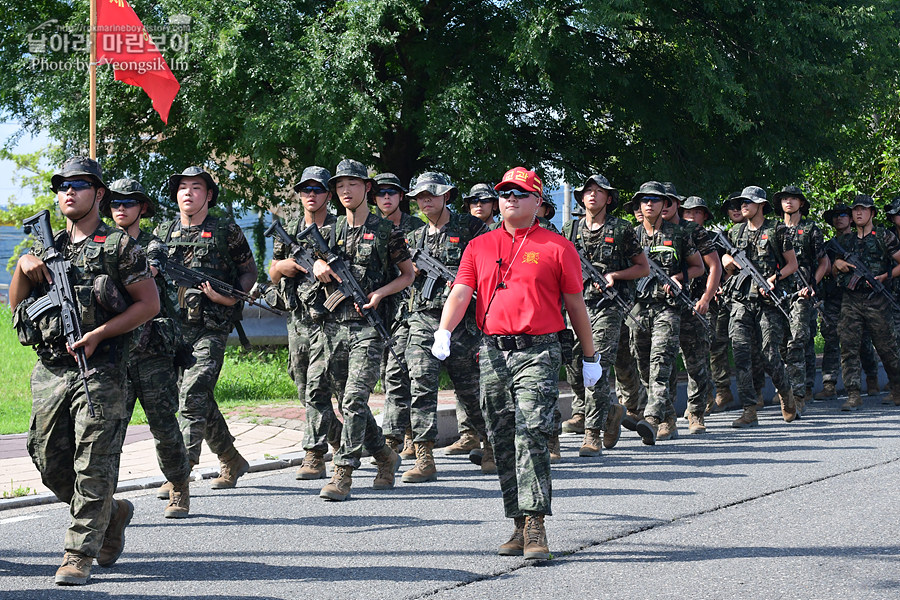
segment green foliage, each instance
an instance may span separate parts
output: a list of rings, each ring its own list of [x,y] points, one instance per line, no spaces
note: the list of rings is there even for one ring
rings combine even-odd
[[[288,352],[286,347],[272,348],[261,348],[245,352],[238,347],[227,347],[224,364],[215,391],[216,401],[222,406],[231,406],[243,403],[288,401],[297,401],[297,390],[288,373]]]
[[[30,376],[37,359],[35,352],[29,347],[22,346],[12,325],[12,314],[8,305],[0,305],[0,355],[4,356],[0,364],[0,378],[4,383],[4,395],[0,407],[0,434],[17,433],[27,431],[30,414],[31,404]]]
[[[14,487],[14,481],[10,480],[11,491],[4,491],[2,495],[2,499],[7,499],[21,497],[36,493],[36,491],[31,488],[27,486],[22,486]]]

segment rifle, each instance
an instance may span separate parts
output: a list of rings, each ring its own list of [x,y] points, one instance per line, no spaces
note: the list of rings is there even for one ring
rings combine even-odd
[[[284,244],[288,246],[290,255],[298,265],[306,269],[306,273],[301,273],[297,275],[296,279],[305,282],[315,282],[316,280],[313,274],[313,268],[315,261],[315,256],[311,249],[304,245],[299,244],[290,237],[278,219],[273,219],[272,225],[263,233],[267,237],[272,237],[277,236]]]
[[[771,298],[775,306],[789,322],[790,320],[788,310],[790,302],[790,297],[785,291],[778,288],[771,288],[768,281],[747,256],[745,250],[739,250],[723,235],[721,230],[716,229],[710,231],[714,234],[715,241],[734,261],[740,268],[741,273],[735,277],[742,278],[736,285],[740,286],[744,278],[749,277],[755,286],[761,289],[763,293]]]
[[[654,279],[663,286],[668,285],[671,293],[676,302],[689,309],[697,318],[703,327],[707,336],[711,336],[712,332],[708,319],[696,311],[693,300],[686,293],[683,286],[667,274],[659,264],[649,256],[650,252],[649,248],[645,247],[644,250],[648,258],[648,262],[650,267],[650,275],[639,280],[638,285],[638,290],[642,292]]]
[[[328,295],[324,303],[326,309],[333,312],[343,300],[350,298],[356,306],[358,311],[364,316],[370,326],[374,328],[385,344],[391,354],[404,370],[408,371],[405,360],[396,354],[393,348],[394,341],[387,330],[381,315],[374,308],[362,308],[369,302],[369,298],[353,275],[349,267],[338,255],[333,252],[319,230],[317,224],[313,223],[297,235],[297,241],[310,237],[316,248],[317,252],[330,267],[341,281],[335,283],[336,289]]]
[[[165,268],[165,273],[178,285],[184,287],[191,287],[199,289],[202,282],[208,282],[214,291],[228,297],[244,301],[279,316],[283,316],[284,312],[256,302],[268,287],[265,283],[256,283],[249,293],[217,279],[179,264],[175,261],[169,260]]]
[[[34,320],[52,307],[58,307],[67,345],[75,355],[76,361],[84,388],[90,417],[96,416],[86,380],[96,371],[89,368],[84,348],[72,348],[83,336],[78,308],[69,277],[72,266],[55,247],[48,209],[42,211],[22,221],[25,234],[34,234],[41,242],[45,250],[43,262],[51,273],[52,279],[46,295],[38,299],[26,309],[28,317]]]
[[[417,269],[421,272],[425,274],[425,281],[422,288],[421,294],[427,300],[432,300],[436,292],[436,285],[439,280],[443,280],[445,284],[450,283],[455,279],[455,274],[442,263],[435,258],[424,248],[417,248],[412,251],[411,257]]]
[[[624,312],[625,316],[630,319],[642,330],[646,330],[645,326],[631,314],[634,304],[627,301],[615,287],[609,285],[606,279],[596,268],[592,263],[579,253],[581,262],[583,279],[598,287],[603,295],[604,299],[611,301],[618,305]]]
[[[846,251],[835,238],[828,242],[832,247],[837,255],[845,261],[854,267],[853,273],[847,286],[850,290],[856,290],[862,280],[873,290],[868,297],[871,298],[877,294],[884,296],[889,302],[891,306],[894,310],[900,310],[900,306],[888,290],[865,265],[856,253]]]

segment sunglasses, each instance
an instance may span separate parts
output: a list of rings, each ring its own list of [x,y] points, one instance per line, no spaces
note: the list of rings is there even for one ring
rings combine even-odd
[[[495,199],[491,197],[474,197],[469,199],[468,200],[468,204],[488,204],[493,203]]]
[[[527,192],[514,189],[499,191],[499,196],[504,199],[508,199],[512,197],[519,199],[532,195],[532,192]]]
[[[321,194],[327,191],[325,188],[317,186],[307,186],[299,189],[299,193],[316,194]]]
[[[400,195],[400,191],[394,188],[382,188],[375,191],[375,196],[378,197],[394,195]]]
[[[662,202],[666,199],[664,197],[656,196],[645,196],[640,199],[640,203],[655,203]]]
[[[56,191],[62,192],[66,192],[69,190],[80,191],[92,188],[94,185],[92,181],[78,180],[74,180],[70,181],[65,181],[59,184]]]
[[[136,200],[112,200],[109,204],[110,208],[114,210],[121,208],[129,209],[137,206],[141,203]]]

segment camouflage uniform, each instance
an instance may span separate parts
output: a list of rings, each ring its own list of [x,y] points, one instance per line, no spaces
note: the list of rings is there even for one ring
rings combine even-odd
[[[614,367],[616,380],[616,394],[621,403],[630,411],[638,414],[643,412],[647,404],[647,391],[643,384],[638,370],[637,363],[630,344],[631,333],[627,322],[623,322],[620,327],[620,334]]]
[[[645,329],[631,328],[631,344],[648,398],[645,415],[655,417],[661,422],[676,416],[671,389],[671,376],[678,348],[681,319],[681,309],[676,305],[676,301],[663,290],[663,285],[653,279],[648,286],[643,279],[638,285],[637,302],[632,314],[644,325]],[[648,234],[642,225],[635,226],[638,242],[647,249],[648,257],[656,261],[671,276],[684,272],[687,258],[697,252],[688,239],[688,232],[682,227],[664,220],[660,217],[659,229],[652,235]]]
[[[385,447],[384,437],[373,416],[367,401],[378,379],[384,343],[375,329],[357,312],[352,299],[345,299],[333,312],[326,316],[321,332],[312,338],[310,352],[310,369],[307,375],[307,428],[303,448],[323,453],[327,450],[325,436],[335,416],[331,401],[331,384],[328,372],[346,374],[342,410],[344,421],[341,446],[334,456],[334,465],[358,468],[363,448],[373,455]],[[371,213],[360,227],[348,228],[346,217],[340,216],[326,236],[331,249],[345,260],[364,292],[369,293],[383,286],[391,277],[394,266],[410,257],[402,231],[380,217]]]
[[[604,300],[602,293],[597,290],[590,281],[585,281],[584,295],[589,317],[592,323],[593,343],[599,354],[603,373],[591,391],[590,401],[586,401],[582,373],[583,352],[580,343],[576,341],[572,362],[566,365],[567,378],[574,390],[580,391],[581,411],[585,416],[585,428],[599,430],[605,429],[607,414],[614,399],[609,382],[609,370],[618,356],[621,331],[625,317],[621,308],[615,303]],[[632,259],[642,253],[632,223],[608,214],[601,228],[593,231],[588,229],[584,219],[566,223],[563,230],[565,237],[572,241],[579,253],[587,258],[601,274],[627,269],[633,264]],[[624,298],[629,299],[633,294],[634,282],[620,281],[615,283],[615,287]],[[573,413],[579,413],[577,404],[573,403]]]
[[[822,280],[818,294],[823,303],[820,327],[824,343],[821,368],[822,372],[822,382],[836,384],[841,366],[841,353],[839,329],[843,292],[829,271]],[[861,334],[859,354],[862,369],[866,374],[867,381],[877,381],[878,371],[878,359],[871,341],[871,337],[868,330],[864,330]]]
[[[769,299],[762,296],[748,277],[743,277],[737,272],[729,286],[731,313],[729,328],[737,377],[738,396],[743,407],[755,406],[757,396],[752,362],[753,346],[761,344],[766,369],[779,393],[786,398],[791,385],[779,349],[787,324],[783,316]],[[758,230],[752,230],[747,223],[738,224],[729,231],[729,238],[737,250],[745,249],[748,258],[766,279],[774,274],[780,265],[785,265],[784,253],[793,249],[790,237],[783,223],[766,218]],[[784,279],[775,284],[782,287],[788,284]]]
[[[98,556],[109,521],[118,474],[118,461],[128,417],[125,395],[127,336],[104,340],[87,362],[94,372],[87,380],[96,416],[90,417],[83,385],[74,359],[67,353],[57,310],[51,309],[32,323],[23,312],[32,300],[44,293],[44,286],[37,286],[32,297],[17,305],[14,323],[24,344],[34,345],[39,358],[31,377],[33,403],[27,442],[28,451],[45,484],[60,500],[70,505],[71,522],[65,537],[65,549],[93,557]],[[98,305],[91,290],[96,277],[105,272],[122,289],[150,277],[145,253],[130,237],[101,223],[90,237],[76,244],[70,244],[66,232],[56,234],[54,245],[73,265],[71,280],[81,314],[83,332],[89,332],[114,316]],[[46,255],[39,241],[30,251],[41,259]],[[31,335],[23,337],[22,328],[26,323]]]
[[[405,355],[410,369],[411,397],[410,413],[414,442],[434,442],[437,437],[437,400],[439,376],[443,364],[431,353],[435,333],[439,327],[441,312],[450,291],[449,285],[435,290],[433,299],[426,298],[422,291],[426,277],[421,274],[416,279],[410,292],[409,341]],[[474,304],[470,304],[469,309],[459,326],[454,329],[451,340],[451,355],[442,362],[453,382],[457,401],[458,424],[460,431],[472,431],[481,436],[485,436],[485,425],[479,402],[477,356],[481,335],[475,323]],[[453,272],[458,267],[463,252],[470,241],[487,230],[483,222],[468,214],[462,215],[450,212],[450,221],[437,233],[431,233],[427,224],[408,234],[410,248],[423,249]]]
[[[199,463],[202,443],[205,439],[212,451],[221,456],[232,449],[234,440],[214,398],[214,391],[224,360],[225,349],[228,337],[241,312],[241,305],[225,306],[215,303],[199,290],[179,287],[177,294],[180,323],[185,340],[192,348],[196,363],[182,372],[179,387],[179,402],[182,433],[191,463]],[[253,260],[251,249],[240,227],[229,217],[216,217],[209,214],[201,224],[184,227],[179,220],[161,224],[155,232],[168,246],[169,260],[234,285],[238,284],[236,266]]]
[[[844,384],[848,394],[859,393],[861,386],[860,356],[859,351],[862,333],[867,329],[888,377],[893,398],[900,398],[900,356],[892,325],[892,308],[887,299],[880,295],[871,295],[872,291],[864,281],[860,281],[854,291],[848,288],[853,273],[838,273],[837,282],[843,289],[843,293],[840,317],[841,365]],[[859,238],[855,230],[841,236],[837,240],[845,250],[856,254],[874,275],[880,275],[892,269],[895,263],[891,257],[900,250],[900,242],[894,234],[880,226],[876,226],[872,233]]]

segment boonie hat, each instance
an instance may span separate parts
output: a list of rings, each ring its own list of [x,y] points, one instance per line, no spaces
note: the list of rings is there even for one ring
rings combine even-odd
[[[884,210],[887,215],[892,217],[900,213],[900,196],[893,199],[889,204],[885,205]]]
[[[328,183],[331,178],[331,174],[326,168],[319,166],[309,166],[304,169],[298,182],[293,187],[294,192],[298,192],[303,187],[303,184],[309,181],[314,181],[320,184],[326,189],[329,187]]]
[[[445,174],[434,172],[426,172],[413,179],[410,184],[410,190],[406,195],[413,199],[423,192],[427,192],[434,196],[441,196],[449,192],[450,196],[447,204],[452,204],[456,199],[459,193],[457,187],[450,184],[449,178]]]
[[[377,187],[387,187],[385,186],[393,187],[399,190],[402,195],[409,191],[401,183],[398,177],[392,173],[387,172],[379,174],[374,177],[374,182]]]
[[[633,195],[629,207],[632,211],[636,210],[636,206],[642,199],[650,197],[657,197],[666,200],[667,207],[673,203],[672,197],[668,194],[664,185],[660,182],[652,180],[642,183],[637,193]]]
[[[169,193],[171,200],[177,202],[177,193],[180,182],[184,177],[201,177],[205,182],[208,189],[212,191],[212,195],[209,203],[209,207],[213,207],[216,203],[219,192],[218,186],[212,178],[211,175],[198,166],[190,166],[179,174],[174,174],[169,177]]]
[[[830,225],[833,226],[833,222],[834,218],[840,214],[845,214],[850,215],[852,209],[846,204],[841,202],[837,204],[831,209],[824,211],[823,216],[823,220]]]
[[[74,156],[64,161],[57,172],[51,177],[51,188],[53,192],[57,192],[59,186],[63,179],[78,176],[88,176],[101,188],[108,189],[102,178],[102,170],[99,164],[96,160],[82,156]]]
[[[765,190],[763,188],[756,186],[747,186],[742,191],[735,199],[742,202],[746,200],[755,204],[763,204],[764,215],[772,210],[772,206],[768,203]]]
[[[859,206],[871,208],[875,207],[874,201],[872,197],[868,195],[864,194],[858,194],[855,198],[851,205],[851,209]]]
[[[610,201],[608,205],[608,210],[610,211],[617,207],[619,198],[619,193],[617,189],[612,187],[607,178],[601,174],[594,174],[587,178],[581,187],[575,189],[573,193],[576,203],[583,207],[583,196],[584,190],[592,181],[602,189],[606,190],[610,195]]]
[[[147,204],[147,211],[142,217],[148,218],[154,215],[156,211],[156,203],[147,196],[143,187],[137,180],[126,178],[113,181],[109,186],[110,193],[100,201],[100,214],[110,218],[112,217],[110,203],[114,200],[132,199]]]
[[[775,194],[773,199],[774,209],[777,214],[783,215],[783,209],[781,205],[781,198],[791,196],[801,199],[802,203],[800,209],[801,214],[805,215],[809,214],[809,202],[803,192],[798,186],[792,185],[787,185],[780,191]]]
[[[703,198],[695,196],[689,196],[684,202],[681,209],[686,210],[700,208],[705,211],[708,220],[713,220],[713,216],[706,202]]]
[[[361,179],[368,182],[375,181],[369,177],[367,168],[361,162],[351,159],[344,159],[337,165],[335,173],[328,181],[328,186],[334,188],[337,179],[341,177],[351,177]]]

